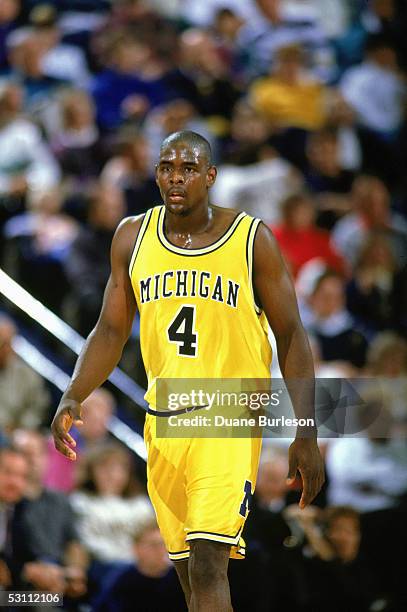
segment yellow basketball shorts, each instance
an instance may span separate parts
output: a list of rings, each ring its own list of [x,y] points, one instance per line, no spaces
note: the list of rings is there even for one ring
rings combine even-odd
[[[189,558],[189,543],[194,540],[203,539],[231,545],[230,558],[244,558],[245,546],[241,536],[255,486],[262,442],[261,438],[156,438],[156,418],[165,418],[147,414],[144,433],[148,455],[147,464],[148,492],[156,513],[158,524],[170,557],[174,561]]]

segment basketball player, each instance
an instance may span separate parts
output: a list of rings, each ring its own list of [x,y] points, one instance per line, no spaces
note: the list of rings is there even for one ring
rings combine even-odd
[[[75,459],[75,441],[68,432],[73,423],[81,424],[81,404],[90,393],[104,382],[118,362],[130,333],[137,307],[140,314],[140,335],[143,358],[148,377],[147,399],[150,409],[145,426],[147,453],[148,489],[170,557],[174,562],[190,609],[196,612],[227,612],[232,610],[227,575],[228,559],[245,554],[241,534],[256,481],[261,442],[260,438],[159,438],[156,434],[156,421],[163,418],[156,401],[156,384],[158,378],[270,378],[271,351],[267,334],[267,319],[276,337],[280,364],[284,379],[313,379],[313,363],[306,335],[300,321],[294,291],[273,236],[265,225],[243,213],[217,207],[209,203],[208,191],[215,181],[217,172],[212,163],[209,143],[197,133],[183,131],[171,135],[162,143],[156,177],[164,203],[149,210],[143,217],[123,219],[112,241],[111,257],[112,271],[106,288],[101,314],[80,355],[71,380],[58,408],[52,426],[56,448],[70,459]],[[289,450],[289,479],[293,481],[298,470],[302,476],[303,488],[300,507],[308,505],[319,491],[324,479],[322,462],[315,436],[305,437],[299,431]],[[290,391],[296,415],[313,414],[313,397],[308,385],[298,386]]]

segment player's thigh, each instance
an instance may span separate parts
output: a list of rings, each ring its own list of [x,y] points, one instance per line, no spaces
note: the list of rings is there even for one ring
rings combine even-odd
[[[227,544],[237,544],[230,537],[236,538],[241,530],[249,509],[251,495],[254,491],[261,447],[261,439],[242,438],[244,439],[194,439],[188,456],[187,475],[188,514],[186,522],[186,528],[189,535],[187,540],[200,539],[207,532],[208,540],[213,533],[212,539]]]
[[[155,421],[150,417],[146,418],[145,437],[148,455],[147,462],[147,487],[150,499],[154,507],[159,527],[172,560],[185,557],[186,551],[184,526],[187,513],[187,503],[185,479],[185,465],[189,441],[182,439],[162,439],[155,436],[153,430]]]

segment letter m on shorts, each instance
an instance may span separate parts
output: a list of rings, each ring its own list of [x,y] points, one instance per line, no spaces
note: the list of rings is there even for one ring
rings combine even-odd
[[[250,510],[251,508],[253,495],[252,490],[252,483],[248,480],[246,480],[244,487],[244,496],[240,507],[239,514],[245,518],[247,514]]]

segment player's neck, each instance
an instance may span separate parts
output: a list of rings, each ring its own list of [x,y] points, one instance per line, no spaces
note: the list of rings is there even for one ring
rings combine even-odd
[[[183,234],[181,233],[198,234],[203,233],[207,231],[212,222],[214,214],[213,208],[208,203],[204,206],[201,206],[191,210],[187,215],[177,215],[166,212],[165,217],[165,229],[167,234]]]

